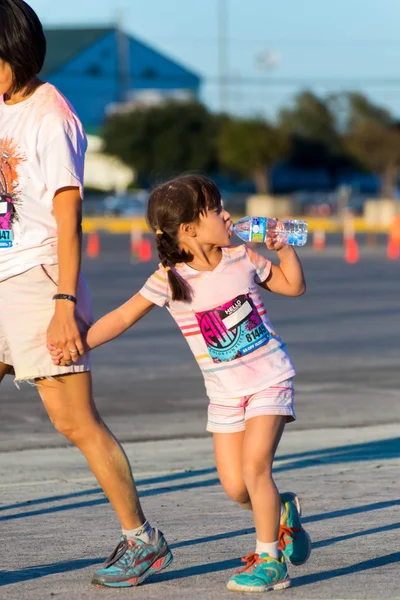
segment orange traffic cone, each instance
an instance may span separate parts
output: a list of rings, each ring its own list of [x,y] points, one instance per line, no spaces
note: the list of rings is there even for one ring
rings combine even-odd
[[[314,232],[313,239],[313,249],[317,251],[320,251],[326,248],[326,235],[325,230],[318,230]]]
[[[356,264],[359,260],[359,251],[358,244],[354,236],[349,238],[345,238],[344,242],[345,246],[345,261],[350,264]]]
[[[86,255],[91,258],[97,258],[100,254],[100,239],[99,235],[97,231],[96,231],[89,233],[88,238],[86,251]]]
[[[130,240],[130,250],[131,262],[136,262],[139,260],[140,248],[142,237],[142,233],[141,229],[137,227],[135,221],[132,226]]]
[[[389,235],[388,239],[387,254],[387,258],[390,260],[396,260],[400,258],[400,245],[397,241],[394,236],[390,235]]]
[[[152,256],[152,250],[151,241],[147,238],[142,238],[139,249],[139,258],[141,262],[147,262],[151,260]]]

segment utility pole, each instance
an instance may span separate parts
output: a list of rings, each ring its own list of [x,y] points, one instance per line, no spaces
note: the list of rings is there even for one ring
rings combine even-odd
[[[228,108],[228,84],[227,80],[228,74],[228,0],[218,0],[218,63],[219,95],[219,107],[221,112],[227,112]]]
[[[130,61],[129,59],[130,51],[129,37],[124,31],[124,13],[123,9],[117,9],[117,22],[116,26],[117,38],[117,102],[126,102],[128,89],[133,88],[130,76]]]

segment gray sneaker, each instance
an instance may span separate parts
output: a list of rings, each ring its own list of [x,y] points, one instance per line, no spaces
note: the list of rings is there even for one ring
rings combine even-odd
[[[123,535],[115,550],[107,559],[103,567],[96,572],[92,580],[92,584],[99,586],[118,588],[138,586],[142,583],[149,577],[161,571],[171,564],[173,560],[173,555],[169,549],[163,534],[159,530],[155,529],[153,538],[148,544],[140,539],[129,540]]]

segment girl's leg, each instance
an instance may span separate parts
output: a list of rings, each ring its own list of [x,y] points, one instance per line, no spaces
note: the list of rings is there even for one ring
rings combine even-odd
[[[280,497],[272,476],[272,463],[287,420],[285,416],[266,415],[251,418],[246,421],[246,429],[243,442],[242,464],[243,480],[250,495],[258,541],[265,543],[272,543],[277,542],[280,524]]]
[[[243,478],[242,469],[242,464],[243,444],[245,435],[245,431],[230,433],[213,433],[215,460],[219,478],[223,488],[226,493],[232,500],[248,510],[252,510],[250,498]]]
[[[121,446],[104,423],[96,409],[92,394],[92,381],[90,372],[84,372],[47,380],[37,380],[38,390],[51,421],[57,430],[81,450],[88,462],[91,469],[118,516],[123,529],[130,530],[140,527],[145,521],[138,497],[128,460]]]

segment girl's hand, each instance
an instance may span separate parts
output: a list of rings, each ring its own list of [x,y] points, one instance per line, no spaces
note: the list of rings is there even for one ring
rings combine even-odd
[[[57,366],[67,366],[64,358],[63,357],[63,350],[54,345],[52,341],[48,339],[46,346],[50,354],[53,364]],[[84,348],[83,354],[90,351],[86,343],[86,335],[82,335],[83,350]]]
[[[286,245],[283,243],[278,241],[277,239],[277,235],[276,234],[274,235],[268,236],[266,240],[266,245],[269,250],[281,251],[280,250]]]
[[[278,237],[279,231],[282,227],[282,224],[278,221],[280,220],[276,219],[277,223],[275,229],[272,231],[267,233],[266,244],[266,245],[269,250],[273,250],[278,251],[282,249],[285,245],[285,244],[279,241],[278,242]]]
[[[58,348],[49,340],[48,340],[46,345],[51,357],[53,364],[57,366],[65,366],[65,362],[63,359],[63,354],[62,350]]]

